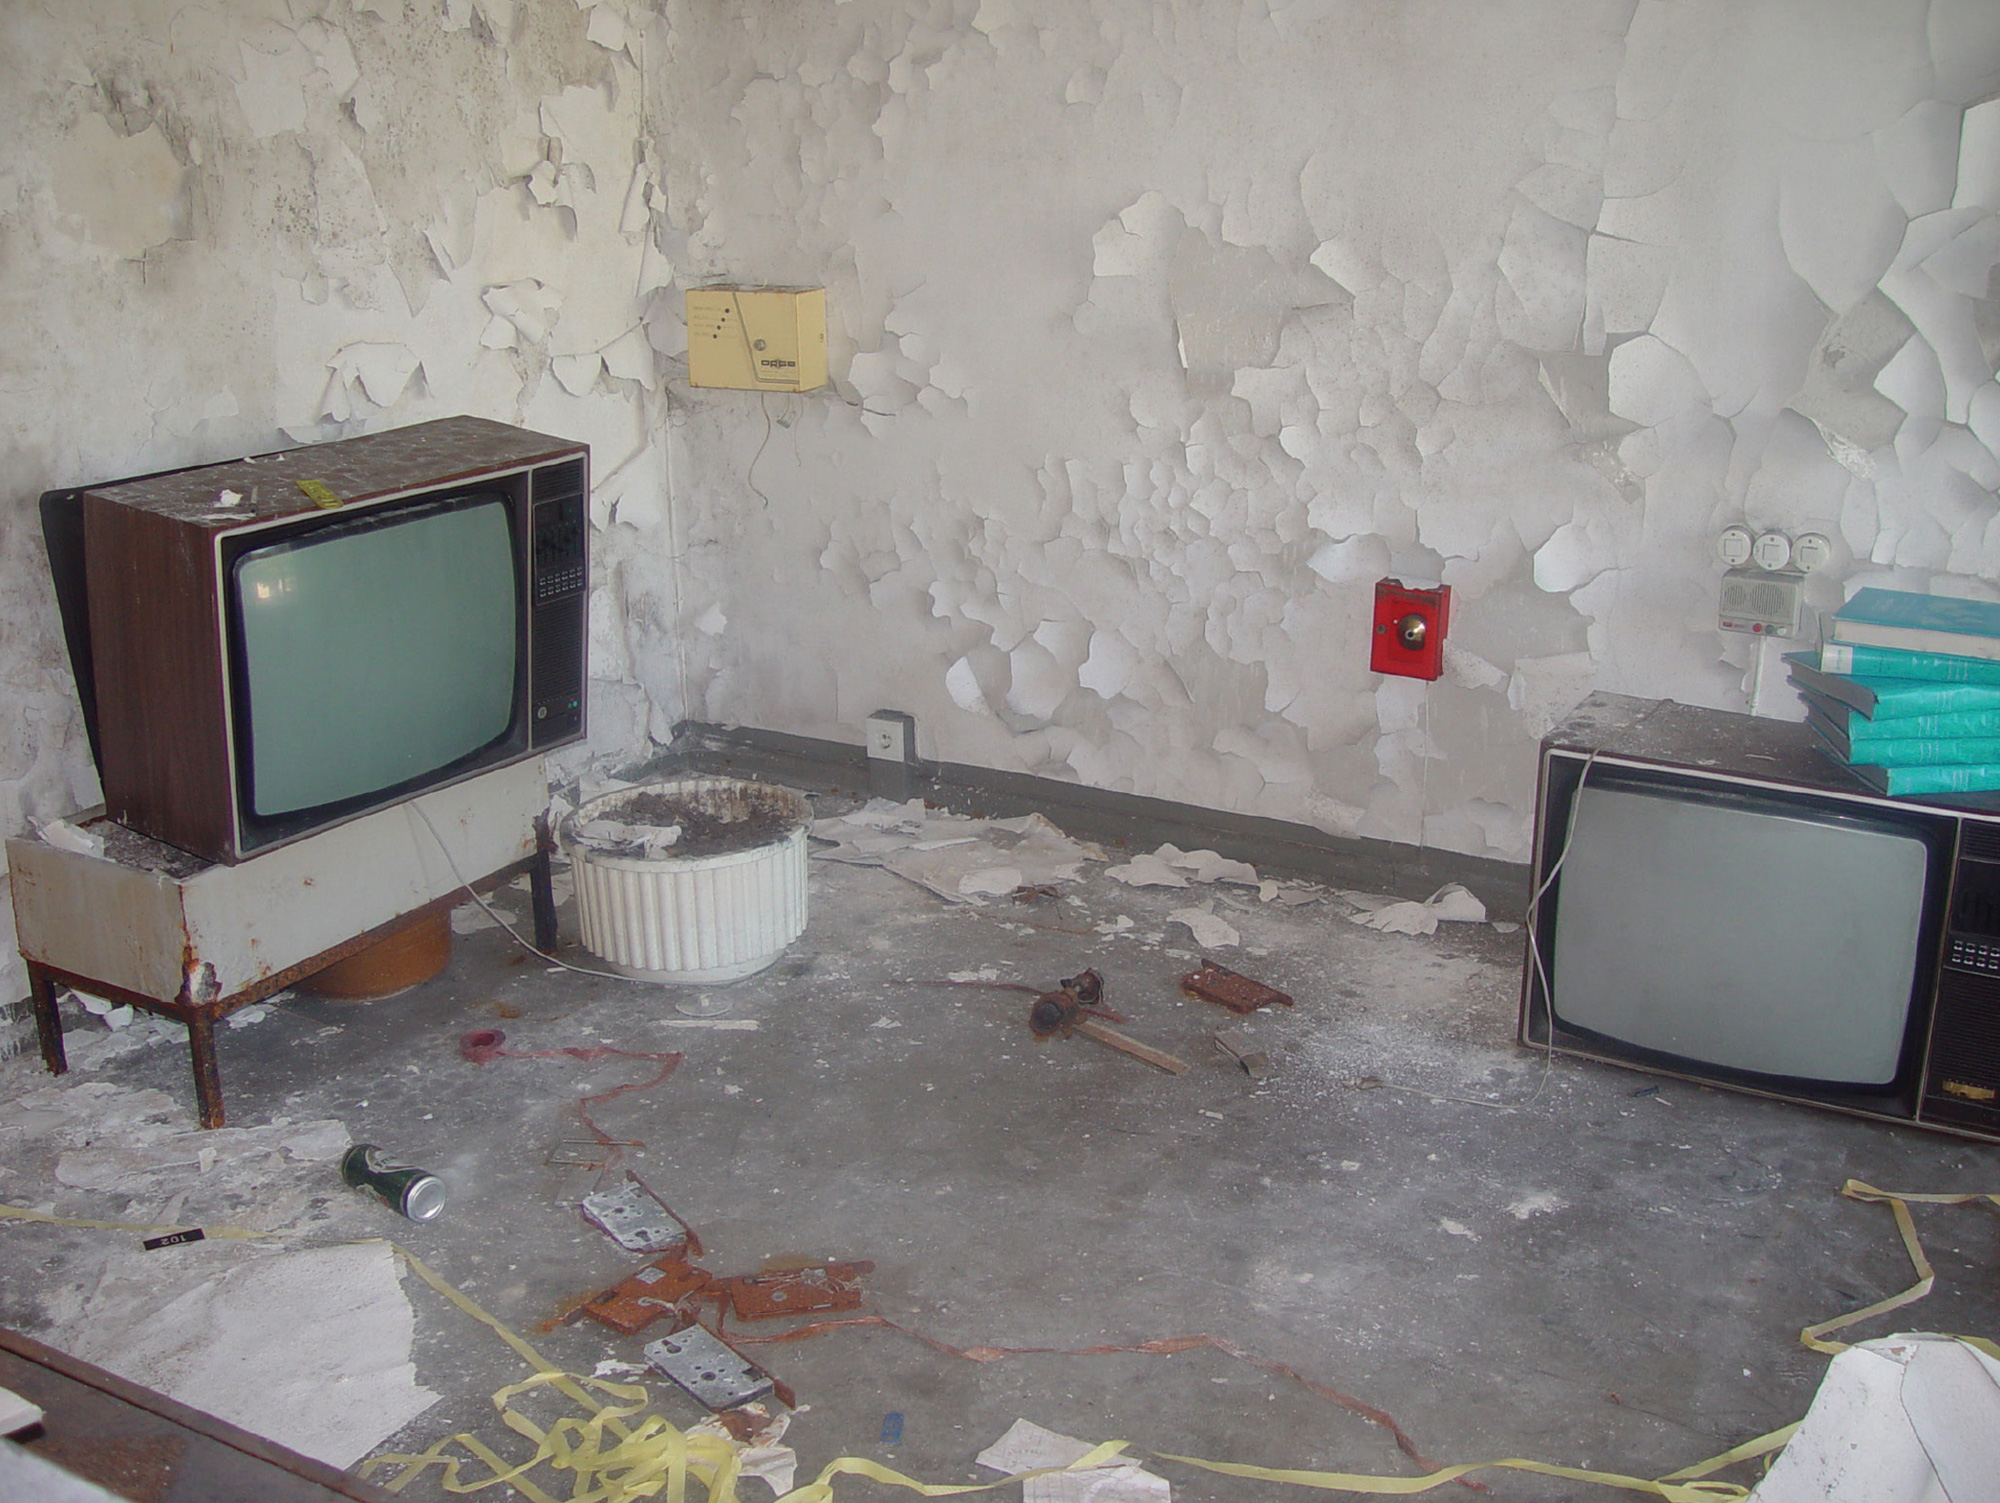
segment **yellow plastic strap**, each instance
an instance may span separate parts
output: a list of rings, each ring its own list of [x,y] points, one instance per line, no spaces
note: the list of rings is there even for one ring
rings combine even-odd
[[[1163,1453],[1160,1458],[1231,1476],[1319,1489],[1379,1495],[1413,1495],[1430,1491],[1484,1469],[1511,1469],[1646,1494],[1675,1503],[1712,1503],[1718,1499],[1741,1499],[1748,1495],[1747,1489],[1734,1484],[1702,1481],[1680,1482],[1656,1481],[1516,1459],[1448,1466],[1420,1477],[1390,1477],[1362,1474],[1269,1469],[1245,1465],[1220,1463]]]
[[[2000,1208],[2000,1194],[1900,1194],[1883,1191],[1852,1178],[1842,1186],[1842,1195],[1861,1202],[1888,1204],[1893,1215],[1906,1252],[1918,1277],[1908,1289],[1855,1312],[1802,1329],[1799,1340],[1810,1349],[1832,1355],[1848,1349],[1846,1343],[1822,1340],[1827,1335],[1921,1300],[1932,1291],[1936,1274],[1923,1249],[1909,1208],[1910,1204],[1961,1205],[1987,1201]],[[1984,1338],[1961,1337],[1957,1338],[1999,1358],[2000,1346]]]
[[[1712,1473],[1741,1462],[1773,1454],[1787,1444],[1799,1428],[1800,1422],[1794,1422],[1745,1443],[1719,1455],[1662,1477],[1661,1482],[1687,1482],[1706,1478]]]
[[[1081,1471],[1103,1465],[1126,1450],[1127,1442],[1113,1441],[1102,1443],[1066,1467],[1038,1469],[982,1484],[927,1484],[861,1457],[842,1457],[828,1463],[813,1481],[786,1494],[778,1503],[830,1503],[834,1496],[832,1480],[839,1475],[858,1475],[888,1486],[900,1487],[926,1497],[945,1497],[988,1491],[1028,1479],[1070,1471]]]
[[[461,1433],[439,1441],[422,1453],[377,1456],[360,1465],[361,1475],[397,1467],[403,1470],[385,1486],[394,1493],[427,1469],[440,1468],[443,1490],[460,1495],[504,1485],[531,1503],[560,1503],[526,1474],[541,1465],[572,1473],[575,1484],[565,1503],[631,1503],[664,1496],[667,1503],[686,1503],[689,1476],[704,1485],[709,1503],[734,1503],[740,1451],[719,1435],[682,1433],[645,1411],[650,1400],[643,1386],[571,1376],[400,1246],[392,1249],[440,1296],[491,1330],[534,1369],[533,1376],[493,1394],[504,1424],[536,1446],[531,1459],[512,1466],[475,1435]],[[1161,1458],[1222,1475],[1326,1490],[1388,1496],[1423,1494],[1486,1469],[1521,1471],[1653,1496],[1669,1503],[1711,1503],[1748,1496],[1742,1485],[1708,1480],[1710,1473],[1781,1450],[1799,1427],[1794,1423],[1656,1480],[1514,1459],[1448,1466],[1417,1477],[1274,1469],[1161,1453]],[[1815,1350],[1836,1354],[1846,1346],[1821,1337],[1922,1299],[1936,1279],[1916,1231],[1909,1204],[1963,1205],[1985,1200],[2000,1208],[2000,1194],[1892,1194],[1850,1179],[1841,1192],[1852,1200],[1889,1205],[1918,1279],[1909,1289],[1867,1308],[1806,1329],[1800,1339]],[[851,1474],[930,1497],[948,1497],[1002,1488],[1031,1477],[1100,1466],[1124,1452],[1127,1442],[1110,1441],[1094,1448],[1069,1467],[1045,1469],[982,1484],[930,1485],[860,1457],[841,1457],[827,1464],[813,1481],[786,1494],[780,1503],[832,1503],[834,1479]],[[546,1386],[577,1403],[587,1418],[565,1417],[545,1428],[512,1406],[513,1399]],[[0,1217],[78,1228],[159,1233],[177,1228],[72,1219],[0,1204]],[[469,1483],[460,1477],[462,1458],[446,1453],[455,1444],[487,1467],[490,1475]],[[241,1228],[204,1228],[209,1237],[259,1238],[270,1235]],[[1982,1338],[1959,1338],[2000,1360],[2000,1345]]]

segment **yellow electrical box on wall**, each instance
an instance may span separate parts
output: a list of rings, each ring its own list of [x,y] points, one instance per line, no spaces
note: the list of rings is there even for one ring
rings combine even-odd
[[[816,389],[826,382],[825,299],[823,288],[709,287],[686,291],[686,316],[690,384],[699,387],[795,392]]]

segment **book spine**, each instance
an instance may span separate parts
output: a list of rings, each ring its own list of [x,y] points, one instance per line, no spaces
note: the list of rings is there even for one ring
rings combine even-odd
[[[1834,721],[1856,745],[1885,741],[1924,738],[1943,740],[1985,739],[2000,744],[2000,710],[1988,712],[1934,713],[1875,720],[1852,714],[1844,721]]]
[[[1815,695],[1829,703],[1842,705],[1856,714],[1866,716],[1874,713],[1876,694],[1857,681],[1841,675],[1822,673],[1808,663],[1795,660],[1788,671],[1788,681],[1803,694]]]
[[[1859,678],[1814,667],[1809,660],[1792,662],[1789,680],[1801,689],[1810,690],[1847,705],[1865,717],[1877,722],[1925,715],[2000,712],[2000,683],[1992,684],[1946,682],[1878,677]]]
[[[1913,738],[1900,740],[1850,741],[1847,756],[1850,763],[1883,767],[2000,765],[2000,738],[1933,739]],[[1829,737],[1837,747],[1839,740]]]
[[[1837,637],[1822,644],[1820,664],[1823,671],[1870,677],[1973,684],[2000,684],[2000,662],[1987,655],[1988,645],[2000,651],[2000,643],[1993,639],[1964,637],[1964,647],[1981,655],[1972,656],[1932,650],[1919,650],[1906,646],[1879,645]]]
[[[1983,791],[2000,789],[2000,765],[1990,764],[1957,766],[1909,766],[1884,769],[1887,792],[1893,795],[1908,795]]]

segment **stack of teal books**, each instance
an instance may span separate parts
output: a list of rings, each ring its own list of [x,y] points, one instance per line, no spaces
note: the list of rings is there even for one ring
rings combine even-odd
[[[1875,789],[1890,795],[1919,795],[2000,790],[2000,604],[1866,587],[1829,620],[1827,635],[1817,651],[1786,654],[1790,678],[1806,706],[1808,723],[1822,750]]]

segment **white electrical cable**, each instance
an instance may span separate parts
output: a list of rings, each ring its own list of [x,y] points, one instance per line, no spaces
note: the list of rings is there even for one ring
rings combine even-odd
[[[1432,750],[1431,711],[1431,695],[1432,681],[1425,680],[1423,692],[1423,727],[1421,751],[1420,801],[1417,852],[1421,859],[1426,846],[1428,811],[1428,776]]]
[[[1526,939],[1541,997],[1547,1025],[1545,1048],[1548,1061],[1553,1062],[1553,1042],[1556,1024],[1553,1008],[1552,981],[1544,964],[1537,930],[1542,900],[1554,883],[1571,849],[1580,800],[1589,772],[1600,754],[1593,748],[1586,758],[1572,793],[1562,840],[1554,860],[1530,899],[1525,916]]]
[[[564,969],[586,975],[647,985],[660,984],[636,977],[576,965],[540,950],[520,935],[467,881],[442,836],[419,802],[412,800],[409,806],[418,814],[436,841],[452,874],[475,903],[524,950]]]

